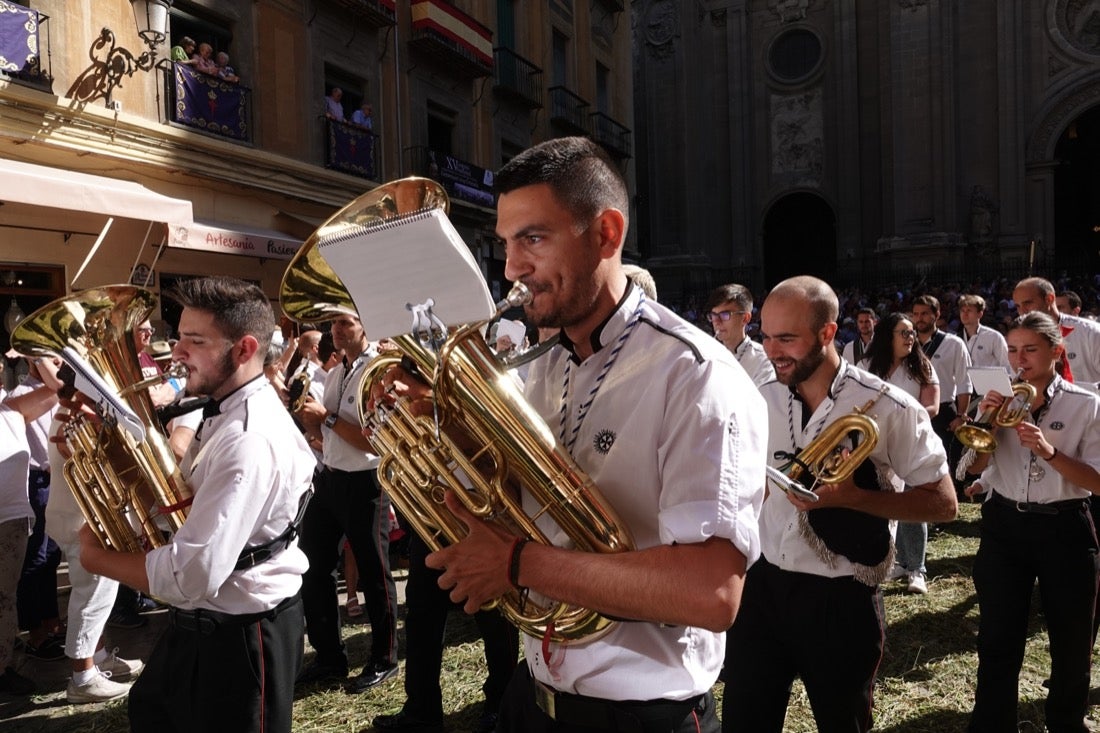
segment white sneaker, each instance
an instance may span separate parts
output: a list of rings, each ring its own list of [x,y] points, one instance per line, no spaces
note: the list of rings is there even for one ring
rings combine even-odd
[[[124,697],[128,694],[131,684],[115,682],[110,679],[110,674],[101,672],[85,685],[76,685],[74,680],[70,677],[66,693],[66,698],[69,703],[97,703]]]
[[[916,594],[923,594],[927,593],[927,587],[925,577],[923,573],[919,571],[914,571],[908,575],[908,592]]]
[[[897,563],[894,563],[886,578],[887,581],[892,581],[904,578],[908,578],[909,572],[904,567]]]
[[[144,662],[140,660],[127,660],[117,656],[118,647],[115,647],[104,661],[97,665],[102,672],[109,673],[112,681],[119,682],[127,681],[137,677],[143,670],[145,666]]]

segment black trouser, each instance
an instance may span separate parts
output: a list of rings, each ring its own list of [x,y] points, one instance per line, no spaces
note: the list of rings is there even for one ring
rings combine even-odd
[[[950,475],[956,487],[956,491],[960,490],[959,482],[955,477],[955,471],[964,450],[962,443],[957,439],[950,428],[950,424],[958,415],[954,401],[941,402],[936,417],[932,418],[931,423],[934,432],[941,440],[947,455]]]
[[[599,730],[608,733],[718,733],[720,727],[716,714],[714,698],[709,691],[694,701],[679,702],[659,700],[651,701],[612,701],[564,694],[557,704],[558,720],[551,719],[536,702],[535,683],[531,678],[528,666],[524,663],[519,665],[506,692],[496,730],[497,733],[592,733]],[[623,679],[624,689],[629,692],[631,686],[630,679]]]
[[[781,733],[794,678],[801,677],[820,733],[863,732],[871,729],[874,681],[882,655],[885,632],[882,592],[850,577],[831,578],[782,570],[761,557],[748,572],[737,618],[727,637],[723,716],[723,732]]]
[[[1084,719],[1087,710],[1090,681],[1092,619],[1097,590],[1097,540],[1084,499],[1077,508],[1050,515],[1024,512],[991,500],[982,505],[981,538],[973,572],[980,609],[978,643],[979,660],[975,704],[968,729],[975,733],[1015,732],[1017,728],[1018,680],[1025,649],[1030,602],[1036,580],[1039,584],[1041,601],[1048,631],[1051,660],[1050,688],[1045,707],[1047,729],[1053,733],[1087,731]]]
[[[415,533],[409,544],[409,574],[406,589],[407,612],[406,623],[405,712],[414,718],[429,722],[442,722],[443,712],[440,679],[445,630],[448,613],[454,606],[449,598],[448,592],[440,588],[437,581],[442,572],[427,568],[423,563],[430,549]],[[497,610],[476,612],[475,619],[483,640],[488,675],[482,688],[486,699],[485,712],[496,712],[517,664],[519,643],[517,630]]]
[[[389,563],[389,498],[380,490],[375,471],[345,472],[326,467],[315,481],[315,493],[304,516],[299,545],[309,560],[309,568],[304,575],[302,592],[308,637],[320,663],[338,665],[348,663],[341,635],[341,623],[334,571],[339,562],[340,540],[346,536],[356,560],[365,602],[365,608],[371,627],[372,646],[368,664],[397,662],[397,594]]]
[[[129,719],[132,733],[287,733],[291,732],[294,681],[302,656],[302,604],[296,595],[265,614],[234,617],[170,611],[170,625],[158,641],[143,672],[129,692]]]
[[[26,552],[16,594],[16,602],[19,628],[25,630],[37,630],[43,621],[59,618],[59,609],[57,599],[57,571],[61,558],[61,548],[47,535],[45,513],[50,491],[50,473],[32,469],[29,473],[28,496],[35,520],[31,535],[28,539]]]

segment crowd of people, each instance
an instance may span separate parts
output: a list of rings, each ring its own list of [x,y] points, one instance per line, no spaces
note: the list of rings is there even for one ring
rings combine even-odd
[[[516,497],[546,540],[540,542],[472,512],[453,488],[433,494],[465,529],[454,542],[410,540],[404,707],[372,721],[374,731],[443,731],[441,663],[444,628],[452,605],[476,615],[486,654],[485,708],[479,731],[783,731],[793,681],[800,678],[821,731],[870,731],[876,676],[885,651],[884,582],[903,577],[912,593],[930,592],[923,565],[928,523],[953,521],[960,497],[982,499],[981,540],[975,567],[980,613],[977,683],[969,731],[1013,730],[1031,587],[1038,581],[1052,645],[1046,723],[1049,731],[1085,731],[1091,652],[1097,633],[1098,544],[1090,500],[1100,493],[1100,324],[1066,312],[1073,304],[1062,283],[1031,277],[1015,283],[886,294],[838,293],[818,277],[800,276],[779,282],[757,306],[747,287],[731,283],[715,290],[691,319],[706,322],[702,331],[661,303],[646,273],[620,263],[630,213],[627,185],[599,146],[584,138],[558,138],[532,147],[497,172],[497,234],[506,252],[506,277],[532,291],[523,316],[529,330],[555,342],[516,377],[530,406],[603,498],[593,501],[629,539],[602,552],[584,550],[524,488]],[[87,575],[123,584],[167,603],[170,626],[145,662],[121,660],[96,643],[103,627],[69,618],[84,634],[72,650],[74,682],[125,673],[132,730],[289,731],[295,686],[338,684],[362,694],[398,674],[396,596],[389,549],[395,512],[378,476],[380,456],[360,421],[360,399],[380,421],[397,408],[428,420],[439,414],[430,382],[408,358],[385,369],[366,396],[357,387],[370,360],[393,344],[372,341],[356,313],[342,313],[323,327],[282,321],[278,345],[272,308],[260,289],[229,277],[190,280],[168,295],[183,307],[172,359],[188,370],[182,395],[203,405],[167,428],[193,496],[187,521],[157,548],[141,553],[105,548],[87,526],[65,537],[66,553]],[[33,487],[29,422],[57,404],[58,377],[48,368],[39,387],[2,403],[6,473]],[[566,634],[564,618],[546,618],[536,627],[487,608],[507,595],[532,604],[558,602],[599,612],[601,633]],[[372,641],[363,669],[350,678],[335,576],[343,549],[350,602],[362,592]],[[13,501],[0,526],[20,544],[31,521],[30,502]],[[489,337],[503,353],[526,349],[520,325],[505,321]],[[56,610],[43,603],[27,632],[58,627]],[[443,415],[439,426],[460,448],[472,440]],[[0,683],[18,692],[19,674],[8,667]],[[11,623],[0,604],[0,654]],[[711,690],[719,677],[726,682],[720,711]],[[80,401],[66,397],[62,411],[86,411]],[[303,665],[303,637],[316,653]],[[962,439],[965,427],[990,440]],[[1000,416],[1006,401],[1021,419]],[[0,583],[15,574],[0,563]]]
[[[198,44],[188,36],[184,36],[179,39],[178,44],[172,47],[170,53],[170,61],[190,66],[196,71],[207,75],[216,77],[230,84],[238,84],[241,80],[233,67],[229,64],[230,58],[228,52],[220,51],[215,54],[211,43],[203,42]]]

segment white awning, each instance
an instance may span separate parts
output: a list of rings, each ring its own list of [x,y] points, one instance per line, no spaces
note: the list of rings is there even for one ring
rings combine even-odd
[[[137,183],[106,177],[4,159],[0,159],[0,177],[3,181],[0,200],[67,210],[95,213],[115,217],[166,223],[171,228],[190,225],[193,220],[192,206],[189,200],[171,198],[155,192]]]
[[[241,226],[236,224],[196,221],[186,226],[174,227],[170,230],[169,247],[238,255],[287,260],[292,259],[303,242],[280,232]]]

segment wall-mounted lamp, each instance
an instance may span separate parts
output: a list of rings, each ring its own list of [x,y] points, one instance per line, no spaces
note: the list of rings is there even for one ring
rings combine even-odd
[[[112,94],[115,88],[120,86],[123,79],[133,76],[137,71],[151,71],[157,64],[157,49],[166,39],[168,34],[169,14],[174,0],[131,0],[138,34],[148,48],[137,57],[129,49],[117,45],[114,32],[109,28],[103,28],[88,52],[94,63],[79,75],[65,95],[84,103],[96,99],[104,99],[108,108],[114,109],[117,113],[121,108],[112,102]]]
[[[135,17],[138,33],[152,53],[156,53],[156,47],[165,41],[168,31],[169,12],[174,0],[131,0]]]

